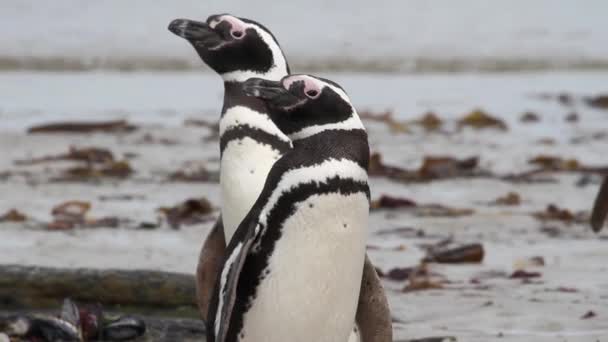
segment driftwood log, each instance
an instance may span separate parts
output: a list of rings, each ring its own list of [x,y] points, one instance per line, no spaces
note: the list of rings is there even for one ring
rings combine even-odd
[[[193,275],[166,272],[137,270],[133,271],[123,270],[69,269],[12,265],[0,265],[0,320],[13,315],[39,313],[57,315],[64,298],[70,298],[78,303],[102,304],[104,310],[114,315],[127,313],[137,315],[145,321],[147,334],[133,341],[205,341],[205,326],[198,316],[195,299],[195,281]],[[452,342],[457,340],[452,337],[431,337],[422,339],[400,340],[396,342]]]
[[[193,275],[155,271],[134,270],[136,271],[124,270],[70,269],[9,265],[0,265],[0,308],[29,309],[60,308],[64,298],[69,298],[81,303],[100,303],[105,307],[127,309],[132,309],[139,312],[162,311],[172,312],[179,309],[181,316],[197,317],[195,299],[195,281]]]

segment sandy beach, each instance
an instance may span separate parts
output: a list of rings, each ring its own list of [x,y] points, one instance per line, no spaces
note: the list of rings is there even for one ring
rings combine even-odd
[[[378,174],[372,178],[372,200],[386,195],[416,202],[419,208],[373,209],[367,252],[384,276],[395,321],[396,339],[450,335],[465,341],[608,341],[608,267],[608,233],[594,234],[586,221],[601,180],[599,173],[582,170],[604,166],[608,142],[607,111],[589,106],[584,99],[602,92],[607,74],[598,72],[543,72],[520,74],[432,74],[428,75],[334,74],[329,76],[343,84],[357,105],[369,132],[372,152],[380,153],[384,164],[409,170],[420,170],[425,157],[479,158],[471,173],[439,173],[437,179],[412,179],[405,181]],[[158,208],[173,206],[187,199],[206,197],[215,208],[219,204],[217,180],[210,176],[207,181],[170,180],[174,172],[207,169],[212,176],[218,167],[218,149],[213,127],[220,104],[219,81],[212,75],[186,72],[168,73],[81,73],[1,72],[2,100],[0,146],[4,156],[0,161],[0,215],[14,208],[28,218],[23,222],[0,222],[0,264],[103,268],[146,269],[193,273],[199,248],[217,212],[213,212],[201,223],[172,229]],[[428,264],[430,288],[403,292],[410,282],[389,272],[418,266],[428,247],[451,238],[455,245],[481,243],[485,255],[479,264]],[[51,161],[32,163],[32,159],[65,154],[71,148],[97,147],[109,150],[117,161],[126,160],[134,172],[126,177],[95,176],[65,180],[65,171],[83,162]],[[49,230],[52,208],[71,199],[90,203],[87,219],[113,217],[119,220],[118,228],[101,227]],[[123,119],[137,127],[133,132],[27,134],[28,127],[51,122],[75,120],[96,121]],[[537,169],[529,160],[542,155],[577,161],[575,167],[554,171],[545,170],[531,177],[513,180],[507,176]],[[476,129],[462,126],[457,122],[476,108],[501,121],[504,127]],[[414,122],[430,110],[443,121],[437,131],[429,131]],[[551,203],[573,216],[564,220],[538,217]],[[520,198],[508,206],[492,203],[512,191]],[[68,96],[73,89],[86,89],[90,97]],[[536,121],[521,120],[526,111],[534,114]],[[561,93],[570,96],[568,102],[558,100]],[[432,210],[429,204],[442,205],[444,210]],[[382,113],[392,111],[391,119]],[[566,118],[575,112],[577,119]]]

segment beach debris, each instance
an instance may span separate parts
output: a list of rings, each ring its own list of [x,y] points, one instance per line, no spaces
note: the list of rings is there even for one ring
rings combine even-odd
[[[437,274],[429,272],[427,263],[422,263],[413,269],[410,273],[408,278],[408,282],[402,290],[404,293],[410,292],[426,290],[435,289],[442,289],[445,279]]]
[[[143,136],[135,141],[135,144],[157,144],[161,145],[170,146],[176,145],[180,142],[179,141],[169,138],[160,138],[156,137],[150,133],[145,133]]]
[[[608,215],[608,176],[606,176],[602,184],[595,200],[590,221],[593,231],[597,233],[601,230]]]
[[[27,216],[16,209],[10,209],[5,213],[1,215],[0,216],[0,222],[23,222],[27,220],[28,218]]]
[[[576,170],[580,169],[581,165],[578,160],[574,159],[564,159],[556,156],[544,155],[539,155],[529,160],[528,159],[528,163],[533,164],[540,167],[541,169],[548,170],[558,171],[559,170]]]
[[[98,228],[103,227],[112,228],[116,228],[120,225],[121,220],[115,217],[105,217],[97,219],[87,218],[87,214],[90,210],[92,206],[90,202],[73,200],[62,203],[54,207],[51,212],[54,220],[46,225],[47,229],[52,230],[70,230],[76,228]]]
[[[508,277],[511,279],[523,279],[525,280],[533,278],[539,278],[543,275],[539,272],[532,272],[521,269],[517,270],[516,270]]]
[[[213,219],[210,215],[214,210],[210,202],[205,198],[197,198],[195,199],[188,199],[181,203],[180,203],[173,207],[162,207],[156,210],[163,214],[169,225],[174,229],[179,229],[183,225],[192,225],[209,221]]]
[[[592,97],[587,97],[583,100],[587,103],[586,104],[594,108],[603,109],[608,109],[608,95],[601,94],[603,95],[599,95]]]
[[[126,201],[141,200],[145,200],[146,196],[145,195],[135,194],[113,194],[109,195],[101,195],[97,198],[101,201]]]
[[[552,146],[556,144],[556,140],[552,138],[548,137],[544,137],[546,138],[541,138],[536,141],[536,144],[543,145]]]
[[[371,202],[371,209],[386,209],[409,208],[414,207],[418,204],[412,200],[406,198],[389,196],[390,195],[381,195],[378,199]]]
[[[490,203],[491,205],[510,206],[517,206],[521,204],[521,197],[518,193],[514,192],[508,192],[508,193],[504,195],[499,197]]]
[[[419,119],[413,121],[414,124],[421,126],[427,131],[436,131],[440,129],[443,125],[443,121],[438,115],[433,112],[427,112]]]
[[[579,121],[579,117],[578,113],[574,112],[572,112],[565,116],[564,120],[567,122],[571,123],[575,123]]]
[[[104,178],[117,178],[121,179],[129,177],[134,171],[129,162],[125,160],[120,161],[112,161],[105,163],[100,166],[89,162],[86,166],[79,166],[66,169],[61,177],[54,179],[57,181],[83,181]]]
[[[432,247],[427,250],[427,254],[423,260],[423,262],[429,262],[449,264],[462,263],[481,263],[483,260],[485,252],[483,246],[479,243],[473,243],[455,247],[437,246]]]
[[[425,205],[421,205],[417,206],[413,212],[414,215],[420,217],[454,217],[469,216],[474,214],[476,212],[472,209],[462,208],[453,208],[438,204],[429,204]]]
[[[394,114],[392,110],[386,110],[383,112],[373,112],[369,110],[365,110],[358,112],[360,119],[378,122],[385,123],[389,129],[393,133],[409,133],[410,131],[407,123],[399,121],[394,118]]]
[[[183,169],[174,172],[168,175],[168,181],[181,182],[219,182],[219,171],[212,171],[208,170],[205,166],[201,165],[195,166],[188,166]]]
[[[539,122],[540,120],[540,118],[538,114],[537,114],[533,112],[529,111],[524,113],[523,113],[521,117],[520,116],[520,121],[524,123],[532,123]]]
[[[584,320],[586,319],[590,319],[595,317],[598,315],[593,311],[591,310],[587,312],[580,318]]]
[[[396,267],[389,270],[389,271],[384,274],[384,277],[394,281],[403,281],[408,279],[409,277],[416,269],[412,267]]]
[[[405,238],[417,238],[424,237],[427,235],[424,230],[410,227],[396,227],[398,228],[387,229],[378,231],[374,234],[379,235],[398,235]]]
[[[488,173],[478,168],[479,158],[475,157],[460,159],[447,156],[425,156],[419,169],[415,170],[409,170],[402,168],[385,164],[382,159],[382,155],[378,153],[372,153],[370,157],[369,171],[370,176],[375,176],[386,177],[392,180],[403,182],[426,182],[439,179],[470,177],[488,175]]]
[[[95,132],[116,133],[131,132],[137,129],[137,127],[129,123],[125,120],[114,120],[110,121],[100,121],[96,122],[88,121],[80,121],[60,122],[44,124],[31,127],[28,129],[28,133],[90,133]]]
[[[134,339],[145,334],[146,330],[146,326],[144,321],[137,317],[129,315],[120,316],[112,320],[105,322],[101,330],[101,340],[118,341],[126,341]]]
[[[560,286],[553,290],[546,290],[549,292],[553,292],[572,293],[577,293],[581,291],[577,288],[571,287]]]
[[[132,316],[105,317],[99,304],[92,310],[88,308],[79,308],[71,299],[65,298],[60,313],[57,317],[46,314],[19,315],[10,317],[0,323],[0,330],[4,330],[9,336],[34,341],[126,341],[134,339],[145,334],[146,328],[145,323],[139,318]]]
[[[18,165],[32,165],[42,163],[60,161],[72,161],[82,163],[82,164],[62,170],[61,175],[53,180],[58,181],[79,181],[102,178],[102,177],[117,178],[125,178],[129,176],[134,172],[129,163],[125,160],[116,160],[112,152],[108,149],[96,147],[88,147],[80,148],[71,146],[66,153],[24,160],[14,161]]]
[[[586,223],[588,218],[587,217],[588,215],[584,212],[572,213],[570,210],[561,208],[554,204],[549,204],[544,211],[536,212],[531,214],[536,218],[542,221],[561,221],[569,224],[572,223]]]
[[[381,195],[378,199],[371,202],[370,208],[373,210],[394,210],[398,209],[406,211],[420,217],[448,217],[469,216],[475,212],[471,209],[453,208],[437,204],[418,204],[412,200],[407,198],[388,196],[390,195]]]
[[[541,267],[545,266],[545,259],[541,256],[533,256],[533,257],[516,260],[514,264],[514,268],[517,269],[523,269],[531,267]]]
[[[417,173],[423,179],[429,180],[472,176],[478,167],[479,159],[478,157],[473,157],[462,159],[458,159],[446,156],[428,156],[425,157],[421,166]]]
[[[395,342],[457,342],[457,338],[452,336],[439,336],[437,337],[429,337],[413,339],[403,340],[395,340]]]
[[[486,112],[480,109],[475,109],[466,115],[458,121],[458,127],[460,128],[468,126],[477,129],[493,128],[501,130],[508,130],[506,123],[502,120],[492,116]]]
[[[48,162],[59,161],[80,161],[90,163],[105,163],[115,160],[112,152],[105,148],[91,147],[80,148],[71,146],[67,153],[24,160],[19,160],[15,161],[15,164],[20,165],[30,165]]]

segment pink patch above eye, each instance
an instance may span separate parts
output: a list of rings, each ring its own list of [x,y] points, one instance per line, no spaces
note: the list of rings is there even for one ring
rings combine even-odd
[[[293,83],[300,81],[304,81],[304,90],[305,94],[310,97],[314,97],[318,96],[321,92],[321,87],[315,79],[308,76],[302,75],[296,76],[288,77],[283,83],[286,89],[289,89]]]
[[[219,18],[220,22],[225,21],[231,24],[231,33],[232,37],[239,39],[243,37],[247,27],[246,24],[237,18],[230,16],[223,16]]]

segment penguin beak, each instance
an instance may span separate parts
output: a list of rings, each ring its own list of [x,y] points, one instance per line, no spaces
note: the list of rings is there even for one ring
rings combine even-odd
[[[222,41],[220,35],[207,24],[203,22],[196,21],[185,19],[174,19],[169,25],[167,29],[176,35],[185,39],[192,43],[194,45],[200,45],[209,48],[219,45]]]
[[[300,103],[301,99],[294,95],[286,89],[280,81],[272,81],[259,78],[251,78],[243,83],[243,90],[246,95],[258,98],[276,107],[283,108],[291,108]]]

